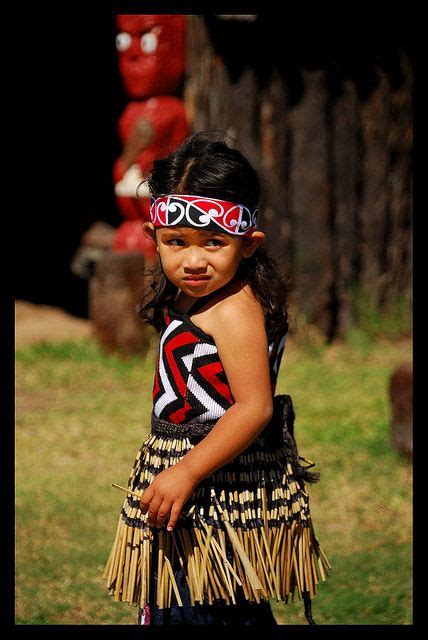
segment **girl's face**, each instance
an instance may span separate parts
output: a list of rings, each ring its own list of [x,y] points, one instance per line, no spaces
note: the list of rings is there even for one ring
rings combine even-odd
[[[185,293],[191,296],[204,296],[224,285],[233,278],[242,259],[249,257],[264,240],[265,234],[259,231],[254,231],[252,236],[246,238],[234,237],[228,234],[201,230],[183,226],[169,227],[157,227],[155,234],[152,223],[145,223],[144,228],[156,240],[157,248],[165,276]]]

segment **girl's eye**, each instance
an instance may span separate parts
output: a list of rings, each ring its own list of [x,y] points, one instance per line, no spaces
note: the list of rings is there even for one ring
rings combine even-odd
[[[224,243],[219,239],[211,239],[206,241],[208,242],[206,243],[218,243],[214,245],[207,245],[210,246],[220,246]],[[184,241],[180,239],[172,239],[168,241],[167,244],[174,246],[181,246],[183,245],[172,244],[175,243],[181,243]]]
[[[218,244],[214,246],[221,246],[223,244],[221,240],[219,239],[211,239],[209,240],[207,241],[209,242],[213,242]]]

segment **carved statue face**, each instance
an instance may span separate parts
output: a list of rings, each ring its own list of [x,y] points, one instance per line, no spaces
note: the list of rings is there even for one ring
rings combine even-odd
[[[116,40],[119,62],[119,69],[125,89],[131,98],[140,99],[158,95],[170,95],[176,93],[179,88],[184,72],[185,63],[184,40],[185,17],[181,15],[116,15],[116,21],[117,33]]]

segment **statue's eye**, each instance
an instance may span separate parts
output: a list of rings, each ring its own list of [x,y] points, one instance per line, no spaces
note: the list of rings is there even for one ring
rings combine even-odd
[[[131,38],[130,34],[125,32],[122,32],[116,35],[116,47],[118,51],[124,51],[130,47],[131,43]]]
[[[144,53],[149,54],[155,52],[157,48],[158,42],[157,36],[153,32],[149,32],[144,34],[141,38],[141,48]]]

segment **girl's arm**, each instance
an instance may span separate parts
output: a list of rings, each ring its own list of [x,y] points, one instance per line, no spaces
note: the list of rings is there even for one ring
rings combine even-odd
[[[148,524],[162,526],[169,512],[168,530],[175,526],[184,503],[202,479],[226,464],[242,452],[257,436],[272,418],[273,409],[267,339],[261,306],[254,298],[240,294],[225,299],[215,309],[210,317],[210,333],[214,338],[235,402],[218,421],[210,432],[176,464],[160,473],[146,490],[141,499],[142,514],[149,510]]]

